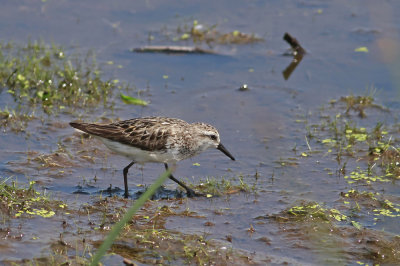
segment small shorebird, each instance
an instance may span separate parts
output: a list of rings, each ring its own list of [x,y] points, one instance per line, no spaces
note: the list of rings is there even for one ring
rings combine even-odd
[[[168,163],[176,164],[176,162],[192,157],[204,151],[209,148],[216,148],[233,160],[236,160],[221,143],[218,131],[213,126],[203,123],[194,123],[190,124],[180,119],[163,117],[143,117],[107,124],[96,124],[71,122],[70,125],[75,128],[99,138],[108,148],[117,153],[129,158],[132,162],[123,169],[125,192],[125,197],[128,197],[128,189],[127,176],[129,168],[135,163],[145,163],[149,162],[164,163],[165,168],[168,169]],[[177,179],[172,174],[168,177],[186,190],[188,197],[196,196],[195,192]]]

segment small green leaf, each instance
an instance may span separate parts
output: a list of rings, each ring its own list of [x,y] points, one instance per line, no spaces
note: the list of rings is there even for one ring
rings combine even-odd
[[[361,52],[368,53],[369,51],[367,47],[363,46],[364,47],[359,47],[355,48],[355,50],[353,51],[357,52]]]
[[[200,166],[200,164],[198,163],[193,163],[193,166]]]
[[[24,76],[20,74],[18,74],[17,77],[18,80],[21,81],[25,81],[26,80],[25,76]]]
[[[122,101],[126,104],[130,104],[146,106],[148,105],[148,102],[145,101],[140,99],[125,95],[122,93],[120,94]]]
[[[240,31],[236,30],[232,32],[232,34],[234,37],[238,37],[240,35]]]
[[[180,39],[182,40],[186,40],[190,38],[190,35],[187,33],[185,33],[181,35]]]

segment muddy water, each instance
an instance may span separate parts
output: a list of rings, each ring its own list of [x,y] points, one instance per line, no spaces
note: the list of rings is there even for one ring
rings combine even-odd
[[[181,163],[175,175],[192,182],[206,176],[218,177],[243,175],[248,185],[257,184],[256,193],[232,195],[228,198],[190,199],[184,206],[206,218],[168,218],[167,228],[189,233],[207,234],[209,238],[255,254],[260,258],[275,263],[337,263],[352,264],[359,260],[367,263],[372,261],[343,252],[359,246],[344,234],[329,237],[329,232],[314,232],[304,225],[282,225],[266,217],[278,214],[302,200],[324,203],[330,208],[337,207],[341,192],[351,188],[341,176],[327,174],[326,167],[335,171],[340,167],[336,161],[320,152],[304,159],[300,154],[309,150],[305,138],[306,132],[305,125],[295,121],[308,118],[318,124],[320,107],[335,99],[351,94],[365,94],[368,87],[377,87],[376,101],[393,109],[391,114],[370,110],[370,120],[363,120],[367,127],[372,127],[379,121],[394,123],[399,106],[399,90],[398,75],[390,48],[399,43],[400,4],[394,0],[379,4],[375,1],[335,1],[250,1],[228,1],[192,3],[150,1],[140,4],[129,1],[118,1],[112,4],[107,1],[61,2],[45,1],[36,3],[29,1],[16,3],[8,0],[0,11],[0,40],[23,43],[30,39],[41,39],[63,45],[69,52],[94,50],[106,76],[128,82],[145,91],[142,97],[152,103],[146,107],[128,106],[116,99],[115,111],[104,110],[101,106],[82,115],[86,121],[95,121],[100,116],[123,119],[148,115],[161,115],[181,118],[188,121],[203,121],[215,125],[220,131],[222,142],[238,160],[233,162],[217,151],[212,151]],[[98,191],[112,186],[123,188],[121,169],[129,162],[125,159],[110,153],[95,140],[87,140],[89,152],[95,152],[95,162],[70,159],[59,162],[68,165],[63,169],[44,169],[28,163],[29,159],[41,154],[50,154],[57,149],[57,141],[72,150],[77,149],[76,138],[69,138],[74,132],[66,123],[77,118],[63,114],[59,118],[49,117],[42,122],[32,121],[26,130],[32,134],[3,132],[0,141],[3,151],[0,155],[0,176],[14,175],[21,180],[32,179],[59,198],[77,205],[91,202]],[[131,53],[129,49],[148,44],[149,32],[156,37],[150,43],[156,45],[176,44],[161,33],[166,27],[171,33],[179,26],[192,23],[194,19],[209,26],[216,24],[221,32],[237,31],[254,33],[263,38],[264,42],[245,45],[213,45],[217,55],[176,55]],[[41,235],[43,248],[30,249],[32,240],[17,241],[0,253],[2,259],[19,259],[35,257],[46,250],[48,241],[58,239],[58,234],[36,230],[35,221],[28,221],[23,226],[25,236]],[[308,52],[287,81],[281,74],[291,62],[291,57],[283,56],[288,46],[282,39],[284,32],[289,32],[300,41]],[[131,192],[142,189],[134,183],[149,184],[163,171],[162,165],[150,165],[132,168],[130,175]],[[370,230],[384,230],[390,235],[399,235],[398,218],[389,218],[375,225],[368,217],[359,221]],[[387,191],[394,197],[399,197],[399,186],[395,183],[378,188]],[[1,90],[0,109],[12,104],[5,90]],[[295,166],[282,167],[279,161],[297,157]],[[368,53],[353,51],[358,47],[368,47]],[[57,221],[50,221],[46,228],[56,228]],[[116,65],[123,65],[121,69],[106,65],[109,60]],[[18,253],[19,248],[29,248],[30,253]],[[237,90],[244,84],[248,85],[249,91]],[[167,182],[167,188],[174,189],[175,184]],[[329,244],[320,245],[319,237]],[[349,163],[348,168],[356,167],[357,163]],[[249,233],[249,227],[254,227],[255,232]],[[204,226],[209,220],[214,226]],[[232,242],[227,241],[227,236],[232,236]]]

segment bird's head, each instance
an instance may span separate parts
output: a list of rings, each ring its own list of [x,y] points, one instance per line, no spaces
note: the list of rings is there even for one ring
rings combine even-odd
[[[205,150],[209,148],[215,148],[219,150],[225,154],[227,156],[233,160],[235,160],[235,159],[228,150],[224,147],[220,141],[220,137],[218,132],[216,128],[208,124],[202,123],[194,123],[195,126],[197,130],[196,131],[196,137],[198,141],[201,150]]]

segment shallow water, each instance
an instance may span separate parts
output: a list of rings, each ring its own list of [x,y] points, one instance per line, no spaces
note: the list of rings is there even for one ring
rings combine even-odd
[[[303,118],[318,123],[320,107],[341,96],[365,94],[370,86],[377,87],[376,102],[390,108],[391,114],[368,109],[368,118],[360,121],[368,128],[374,127],[377,121],[394,124],[399,107],[399,83],[395,52],[391,53],[390,47],[398,45],[400,20],[400,3],[394,0],[382,2],[370,1],[336,1],[200,1],[190,3],[153,1],[134,3],[130,1],[38,2],[26,1],[20,2],[6,1],[0,11],[0,40],[20,43],[40,39],[62,45],[71,53],[93,49],[106,77],[116,78],[134,85],[145,92],[142,97],[152,103],[146,107],[125,105],[117,99],[114,112],[100,106],[82,115],[85,121],[95,121],[100,116],[123,119],[151,115],[178,117],[190,122],[203,121],[214,125],[219,129],[222,142],[237,159],[234,163],[218,151],[210,151],[192,159],[180,163],[175,176],[193,182],[206,176],[218,177],[243,175],[250,185],[257,181],[257,193],[231,195],[229,198],[189,199],[185,206],[207,218],[170,217],[165,227],[188,233],[206,233],[209,238],[224,241],[228,235],[232,236],[232,247],[249,251],[278,264],[284,261],[302,264],[310,263],[353,264],[359,260],[368,264],[374,261],[345,254],[341,247],[346,241],[345,250],[358,246],[348,237],[335,235],[329,238],[329,233],[306,232],[309,228],[303,225],[277,223],[265,217],[280,213],[301,200],[321,202],[330,208],[340,206],[340,193],[351,188],[343,177],[327,174],[326,168],[336,170],[340,167],[336,161],[322,152],[303,159],[301,152],[308,152],[305,124],[295,122]],[[74,141],[66,140],[75,132],[66,123],[77,118],[63,114],[59,117],[28,123],[28,138],[25,133],[1,132],[0,145],[5,152],[0,154],[0,176],[15,176],[20,180],[33,179],[60,199],[81,204],[92,201],[92,196],[110,186],[123,188],[122,168],[130,161],[108,152],[97,140],[88,140],[89,149],[98,148],[94,163],[75,159],[64,161],[69,164],[60,175],[59,169],[44,169],[28,163],[30,151],[37,154],[49,154],[56,150],[59,140],[70,149],[77,149]],[[245,45],[214,45],[217,55],[173,55],[132,53],[130,49],[149,44],[148,36],[151,32],[155,37],[151,45],[170,45],[175,43],[160,33],[166,27],[171,33],[179,26],[192,23],[194,19],[209,26],[215,24],[222,33],[237,30],[265,38],[264,42]],[[25,235],[41,234],[43,241],[27,254],[16,252],[21,248],[30,248],[30,240],[14,242],[0,256],[4,260],[31,258],[46,252],[48,240],[59,238],[50,229],[48,233],[35,230],[35,221],[29,220],[23,226]],[[282,73],[291,62],[292,57],[283,55],[289,47],[282,39],[285,32],[293,34],[308,52],[289,78],[285,80]],[[163,165],[149,164],[132,168],[129,181],[132,194],[142,187],[135,187],[135,183],[150,184],[163,170]],[[375,224],[366,215],[358,219],[367,229],[382,230],[391,235],[399,235],[398,218],[387,218]],[[376,187],[398,200],[400,192],[398,184],[394,182]],[[4,88],[0,93],[0,108],[12,104]],[[297,165],[281,167],[278,160],[297,157]],[[368,46],[369,53],[355,52],[354,48]],[[120,69],[107,65],[108,60],[124,67]],[[56,228],[57,221],[50,221],[45,228]],[[250,89],[245,92],[237,89],[245,83]],[[311,141],[311,147],[317,150],[323,149]],[[176,185],[168,181],[167,188],[173,190]],[[324,246],[315,238],[327,238]],[[358,164],[349,162],[349,172]],[[215,210],[226,209],[222,215],[215,214]],[[256,229],[254,233],[247,232],[250,225]],[[215,226],[203,226],[208,221]],[[291,151],[295,145],[298,152]]]

